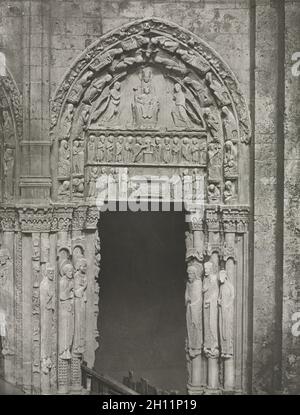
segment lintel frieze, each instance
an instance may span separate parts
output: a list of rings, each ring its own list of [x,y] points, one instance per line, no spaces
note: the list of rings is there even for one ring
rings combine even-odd
[[[99,220],[100,213],[97,207],[84,205],[76,206],[70,206],[53,205],[44,207],[32,206],[23,207],[17,206],[0,206],[0,222],[1,230],[5,231],[40,232],[54,232],[74,230],[93,230],[97,228],[97,224]],[[236,206],[232,207],[224,206],[214,206],[204,205],[199,215],[196,210],[186,212],[191,231],[202,231],[206,228],[208,231],[217,232],[223,230],[226,232],[234,232],[243,233],[247,231],[249,220],[249,207],[245,206]]]

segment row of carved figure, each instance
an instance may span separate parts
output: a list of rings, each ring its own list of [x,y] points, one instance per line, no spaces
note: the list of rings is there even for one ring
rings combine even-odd
[[[174,86],[173,106],[170,109],[170,114],[173,121],[173,127],[188,129],[188,130],[196,128],[192,121],[194,119],[199,128],[207,130],[212,138],[220,141],[223,134],[226,140],[238,141],[238,129],[236,120],[231,110],[227,106],[223,106],[220,113],[216,108],[210,107],[200,108],[196,110],[197,106],[193,105],[192,111],[186,102],[186,97],[181,85],[177,82]],[[82,108],[74,126],[74,136],[78,139],[82,139],[87,126],[91,128],[103,128],[109,125],[117,127],[125,122],[119,120],[120,115],[121,83],[117,81],[109,91],[108,95],[102,98],[99,105],[94,108],[91,116],[92,107],[86,105]],[[151,83],[148,84],[142,80],[141,94],[137,94],[138,88],[134,88],[134,97],[131,106],[133,121],[133,126],[140,129],[156,128],[160,106],[158,98],[153,96]],[[61,139],[66,139],[70,137],[72,127],[74,118],[74,105],[69,102],[63,115],[60,133]],[[128,96],[123,96],[126,101],[125,106],[129,104]],[[164,119],[164,124],[168,126],[168,121]],[[223,119],[223,128],[222,126],[220,120]],[[100,118],[101,122],[95,123]],[[126,126],[129,126],[127,121]]]
[[[118,135],[116,138],[112,135],[107,136],[103,135],[98,136],[90,135],[88,145],[88,162],[114,162],[127,164],[128,163],[151,163],[174,164],[182,163],[197,164],[206,164],[205,158],[206,150],[206,145],[205,140],[198,139],[197,137],[190,137],[186,136],[181,139],[178,136],[172,137],[167,136],[163,138],[158,136],[154,137],[146,136],[140,136],[134,137],[130,135],[126,136]]]
[[[234,288],[225,270],[221,270],[218,274],[213,271],[213,263],[209,261],[204,264],[204,275],[202,280],[199,264],[190,263],[187,270],[188,274],[188,278],[185,297],[186,309],[187,333],[187,350],[191,358],[195,357],[203,353],[207,357],[215,358],[219,356],[223,358],[229,358],[233,357],[234,351],[233,326],[234,310]]]
[[[102,194],[104,190],[111,191],[115,199],[122,199],[130,196],[133,191],[145,189],[145,181],[146,177],[142,176],[142,180],[139,184],[136,180],[132,180],[127,173],[124,174],[113,168],[92,166],[87,170],[87,185],[86,196],[93,199]],[[171,199],[175,199],[175,195],[180,191],[177,186],[181,183],[183,195],[189,194],[192,200],[201,199],[204,190],[197,180],[198,175],[197,171],[190,173],[188,171],[179,176],[174,176],[175,180],[167,180],[170,187],[170,195]],[[76,177],[71,180],[64,180],[59,184],[58,191],[58,196],[60,200],[67,200],[70,196],[71,188],[73,197],[85,197],[85,179],[82,177]],[[223,200],[225,204],[230,203],[237,200],[237,185],[235,180],[226,180],[224,184],[223,195]],[[206,187],[206,193],[208,202],[216,204],[222,202],[222,195],[221,186],[217,183],[208,183]],[[156,182],[160,181],[160,192],[162,192],[164,181],[162,177]],[[189,175],[190,181],[184,179],[183,175]],[[150,193],[145,193],[144,196],[149,197]],[[152,179],[156,177],[152,175]],[[153,192],[153,187],[150,188]]]
[[[85,349],[85,312],[86,314],[87,263],[86,259],[82,257],[77,260],[74,266],[71,262],[67,261],[60,266],[59,295],[59,306],[58,310],[59,332],[58,340],[59,348],[59,357],[64,360],[69,360],[73,356],[81,356]],[[51,356],[52,354],[52,332],[53,316],[55,308],[55,304],[54,269],[48,265],[45,275],[40,285],[41,326],[41,351],[42,369],[44,373],[48,373],[52,366]]]
[[[126,136],[120,135],[116,137],[110,134],[107,138],[104,134],[97,137],[91,134],[88,141],[88,163],[121,163],[125,164],[138,163],[187,164],[195,164],[206,165],[208,158],[208,164],[211,171],[210,176],[214,179],[220,180],[222,175],[223,156],[221,145],[214,142],[209,143],[206,156],[206,143],[204,139],[199,139],[195,136],[191,137],[185,136],[182,139],[177,136],[173,137],[160,137],[140,136],[134,137],[130,135]],[[58,173],[60,177],[69,177],[71,170],[71,152],[69,144],[67,140],[61,140],[60,144],[59,153]],[[237,175],[237,146],[232,142],[228,140],[225,144],[224,165],[225,176],[233,176]],[[84,148],[82,140],[74,140],[72,150],[73,174],[83,174],[84,166]]]

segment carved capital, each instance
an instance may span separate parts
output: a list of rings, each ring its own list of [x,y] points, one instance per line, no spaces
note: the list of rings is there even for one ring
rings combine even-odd
[[[0,219],[1,229],[4,231],[14,231],[18,229],[18,217],[15,208],[10,208],[6,207],[8,208],[0,208]]]
[[[220,229],[220,218],[219,211],[217,207],[213,207],[215,208],[207,208],[205,214],[205,221],[207,228],[209,232],[218,232]]]
[[[99,220],[99,211],[97,207],[93,206],[94,207],[89,207],[87,210],[85,226],[86,229],[97,229],[97,225]]]
[[[75,230],[82,230],[84,227],[86,222],[87,212],[88,208],[85,206],[81,206],[79,207],[74,209],[73,214],[72,225],[72,229]]]
[[[242,207],[228,208],[223,208],[222,213],[222,221],[225,232],[230,232],[235,233],[233,232],[243,233],[247,232],[248,228],[249,220],[249,214],[250,216],[249,208],[241,206]]]
[[[72,222],[72,219],[73,209],[69,207],[59,207],[54,210],[54,214],[51,227],[51,231],[66,231],[70,230]]]
[[[51,228],[51,224],[53,215],[53,212],[51,208],[30,208],[28,207],[26,208],[19,209],[19,222],[21,231],[30,233],[33,232],[49,232]]]

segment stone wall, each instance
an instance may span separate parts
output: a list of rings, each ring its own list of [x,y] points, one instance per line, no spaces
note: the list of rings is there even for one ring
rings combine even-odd
[[[104,33],[136,19],[153,16],[169,20],[196,34],[218,52],[236,74],[251,110],[253,133],[251,156],[251,166],[244,166],[244,187],[251,183],[251,196],[254,221],[252,228],[251,261],[249,265],[252,282],[249,293],[249,298],[253,305],[249,335],[253,343],[252,359],[248,362],[250,377],[247,387],[255,393],[270,393],[276,391],[299,392],[300,370],[299,337],[291,335],[292,315],[299,310],[299,270],[300,264],[299,213],[299,117],[296,110],[299,105],[299,79],[291,75],[291,54],[300,49],[300,35],[297,25],[299,20],[300,4],[296,1],[250,0],[115,0],[30,0],[1,0],[0,49],[6,54],[7,64],[23,96],[23,140],[20,146],[20,202],[40,205],[48,202],[51,195],[51,164],[49,126],[49,102],[75,58]],[[284,100],[286,104],[285,118],[283,118]],[[284,91],[284,69],[286,70]]]

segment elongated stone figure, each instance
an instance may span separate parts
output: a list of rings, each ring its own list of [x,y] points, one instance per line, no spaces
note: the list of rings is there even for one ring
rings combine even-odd
[[[71,353],[70,351],[72,346],[74,334],[74,286],[73,267],[71,263],[67,263],[62,266],[61,271],[61,277],[59,285],[59,353],[59,357],[64,360],[71,359]]]
[[[207,357],[214,357],[219,354],[218,339],[218,298],[219,292],[217,275],[213,273],[213,264],[210,262],[206,262],[204,265],[205,274],[203,284],[203,303],[204,325],[204,351]]]
[[[87,273],[87,262],[85,258],[80,258],[77,262],[76,267],[76,271],[74,275],[74,297],[75,319],[75,330],[74,335],[73,354],[80,355],[84,354],[85,348],[85,332],[86,320],[85,322],[86,314],[86,304],[87,300],[86,296],[87,280],[86,271]]]
[[[222,270],[219,274],[220,288],[218,303],[219,307],[219,327],[220,335],[221,357],[225,358],[233,356],[233,318],[234,296],[234,289],[233,285],[229,280],[226,271]]]

